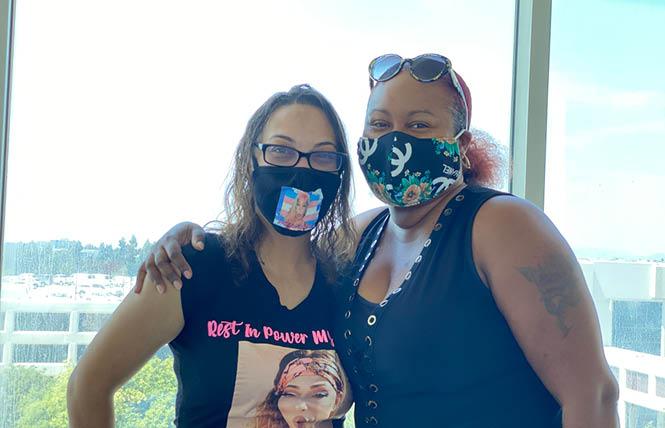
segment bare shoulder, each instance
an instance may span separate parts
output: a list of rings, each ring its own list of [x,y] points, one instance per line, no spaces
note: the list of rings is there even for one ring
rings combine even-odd
[[[529,232],[536,230],[541,233],[558,235],[556,228],[552,222],[541,209],[529,201],[518,197],[506,195],[500,195],[489,200],[479,209],[474,222],[474,236],[487,239],[493,237],[499,239],[504,239],[509,237],[511,242],[522,238],[529,238]]]
[[[500,270],[524,266],[539,265],[554,257],[558,260],[563,257],[566,265],[575,258],[570,247],[553,223],[542,210],[530,202],[520,198],[511,196],[498,196],[489,200],[480,208],[474,221],[472,241],[474,259],[482,277],[492,277],[492,273]]]
[[[352,218],[353,225],[359,237],[363,233],[369,224],[382,212],[387,208],[384,206],[371,209],[357,215]]]

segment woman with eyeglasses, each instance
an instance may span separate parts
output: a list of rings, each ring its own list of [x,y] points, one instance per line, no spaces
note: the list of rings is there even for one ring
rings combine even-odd
[[[431,53],[407,60],[393,54],[379,57],[370,63],[370,92],[363,135],[358,144],[358,161],[371,190],[387,207],[359,215],[353,220],[360,234],[352,267],[337,285],[335,333],[337,347],[354,392],[356,426],[422,427],[565,428],[618,428],[617,407],[618,387],[604,356],[597,316],[580,267],[570,247],[544,213],[525,200],[479,185],[491,182],[497,158],[485,139],[470,130],[471,98],[469,88],[445,57]],[[146,265],[150,273],[172,282],[176,278],[168,267],[185,265],[176,243],[189,240],[197,226],[187,223],[172,229],[157,245],[157,251],[168,245],[168,256],[156,266],[150,259]]]
[[[264,422],[272,417],[275,410],[264,403],[285,354],[326,360],[325,370],[308,373],[322,364],[300,364],[280,393],[285,397],[278,401],[286,426],[316,427],[341,427],[351,403],[348,382],[334,350],[333,330],[332,287],[338,272],[352,256],[355,237],[349,218],[350,172],[346,137],[338,115],[324,96],[305,84],[271,96],[253,115],[236,150],[225,201],[227,216],[216,232],[198,234],[193,245],[205,244],[197,251],[191,246],[184,250],[192,269],[177,290],[157,289],[155,281],[141,294],[130,293],[92,341],[71,376],[68,388],[68,407],[71,427],[113,427],[113,395],[162,345],[169,344],[174,356],[174,370],[178,380],[175,426],[182,427],[213,427],[282,426]],[[335,374],[334,397],[325,398],[331,388],[321,382],[329,372]]]

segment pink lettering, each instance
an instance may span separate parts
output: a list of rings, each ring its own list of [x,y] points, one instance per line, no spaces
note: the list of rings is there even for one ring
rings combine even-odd
[[[301,344],[305,344],[308,337],[307,334],[291,332],[282,332],[275,330],[267,326],[263,326],[263,337],[266,339],[271,339],[276,342],[288,343],[289,344],[297,343]]]
[[[217,322],[213,320],[209,321],[208,322],[208,336],[211,337],[217,337],[216,333],[217,327]]]
[[[318,344],[323,343],[328,343],[329,341],[329,335],[328,335],[326,330],[320,330],[318,331],[312,331],[314,343],[318,345]]]
[[[239,327],[243,325],[243,322],[231,321],[221,321],[219,322],[212,320],[208,322],[208,337],[222,337],[227,339],[240,333]]]
[[[248,322],[246,325],[245,323],[245,337],[248,338],[256,338],[260,337],[260,332],[256,329],[252,327]]]

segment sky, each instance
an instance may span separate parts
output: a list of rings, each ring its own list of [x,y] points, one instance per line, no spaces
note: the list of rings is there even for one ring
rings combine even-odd
[[[665,45],[665,1],[637,1],[595,0],[581,2],[553,1],[549,104],[548,155],[546,210],[579,255],[606,258],[665,258],[665,96]]]
[[[472,126],[483,129],[504,144],[509,144],[514,26],[514,0],[443,1],[225,2],[196,0],[187,2],[147,0],[141,1],[34,0],[16,3],[16,12],[5,231],[6,242],[73,238],[87,243],[116,242],[123,236],[154,240],[175,223],[186,219],[202,223],[217,217],[222,205],[222,189],[233,151],[252,112],[273,93],[307,81],[322,92],[335,104],[346,126],[351,153],[361,133],[368,90],[367,65],[373,57],[393,51],[407,57],[433,51],[447,55],[470,86],[473,99]],[[665,66],[662,43],[665,38],[665,2],[601,0],[579,2],[554,0],[553,15],[546,211],[580,254],[643,258],[665,251],[665,203],[660,195],[665,184],[665,80],[660,77]],[[355,167],[355,212],[378,205]]]

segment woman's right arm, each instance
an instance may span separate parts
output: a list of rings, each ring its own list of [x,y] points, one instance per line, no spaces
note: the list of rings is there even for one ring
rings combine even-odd
[[[113,396],[116,390],[136,373],[159,348],[176,337],[184,326],[184,320],[179,291],[171,288],[163,294],[158,292],[154,283],[149,276],[146,282],[146,288],[142,294],[130,293],[119,306],[110,319],[91,342],[71,376],[68,384],[67,399],[70,427],[112,427],[114,422],[113,403]]]

